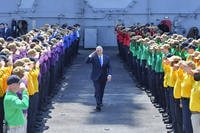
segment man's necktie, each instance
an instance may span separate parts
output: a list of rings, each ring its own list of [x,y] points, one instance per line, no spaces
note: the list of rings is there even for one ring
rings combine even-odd
[[[99,56],[100,65],[102,66],[102,56]]]

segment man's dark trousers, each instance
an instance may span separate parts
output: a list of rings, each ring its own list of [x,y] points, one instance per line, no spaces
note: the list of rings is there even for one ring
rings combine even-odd
[[[97,106],[101,104],[102,104],[104,94],[104,90],[106,85],[106,79],[103,77],[101,77],[97,80],[93,80],[93,82],[95,89],[95,95]]]

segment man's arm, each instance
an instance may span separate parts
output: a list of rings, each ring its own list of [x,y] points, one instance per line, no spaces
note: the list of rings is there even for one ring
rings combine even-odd
[[[20,88],[22,91],[22,100],[21,100],[17,97],[13,97],[12,99],[12,103],[15,108],[23,109],[27,109],[29,105],[29,98],[28,94],[27,89],[24,83],[22,83],[24,82],[20,83]]]
[[[12,99],[12,104],[15,108],[22,109],[27,109],[29,105],[29,98],[27,90],[23,90],[22,95],[22,100],[21,100],[18,98],[17,97],[13,98]]]
[[[111,81],[112,75],[112,68],[110,64],[110,59],[108,57],[108,68],[107,69],[108,73],[107,80],[110,81]]]
[[[87,57],[85,62],[88,63],[92,63],[92,58],[95,54],[97,52],[95,51],[93,52]]]

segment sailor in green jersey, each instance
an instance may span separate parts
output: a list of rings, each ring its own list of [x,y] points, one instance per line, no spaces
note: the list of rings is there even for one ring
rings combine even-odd
[[[155,77],[155,73],[156,75],[155,70],[156,62],[156,58],[157,52],[156,54],[158,45],[156,42],[152,47],[151,50],[151,77],[150,77],[151,79],[150,83],[152,88],[151,87],[152,91],[152,95],[154,96],[154,101],[153,101],[156,105],[157,107],[158,103],[158,97],[157,90],[155,86],[156,86],[155,79],[156,81]]]
[[[200,53],[200,39],[199,39],[195,41],[195,44],[197,47],[196,51],[199,51]]]
[[[162,65],[162,58],[164,55],[161,51],[161,46],[157,46],[156,57],[155,68],[155,72],[159,73],[162,72],[163,72]]]
[[[135,49],[137,58],[137,60],[139,60],[140,48],[140,43],[141,39],[137,40],[136,41],[136,45]]]
[[[180,56],[182,59],[182,60],[186,60],[187,59],[189,54],[187,52],[185,48],[184,47],[181,51]]]
[[[138,87],[142,87],[142,78],[141,71],[142,73],[141,64],[141,57],[143,49],[143,44],[142,44],[144,41],[144,39],[139,39],[138,42],[139,42],[137,46],[138,50],[137,51],[137,58],[136,62],[137,66],[137,75],[138,83],[139,83]]]
[[[155,40],[155,42],[159,45],[161,42],[161,36],[156,36],[154,40]]]
[[[179,41],[175,40],[171,42],[171,52],[173,55],[180,56],[179,43]]]
[[[174,54],[176,56],[181,56],[181,54],[179,50],[179,46],[176,46]]]
[[[151,68],[151,64],[152,52],[150,50],[151,45],[150,47],[149,45],[148,50],[148,55],[149,55],[147,59],[147,67],[150,68]]]
[[[200,53],[200,44],[198,44],[197,47],[196,51],[199,51]]]
[[[196,39],[194,44],[197,48],[196,49],[196,51],[199,51],[200,53],[200,39],[197,40]]]
[[[162,34],[161,39],[162,45],[164,45],[163,42],[166,42],[169,38],[170,37],[165,34]]]
[[[191,56],[195,51],[197,47],[194,45],[192,44],[190,44],[186,47],[188,55],[186,60],[188,61],[192,61],[192,57]]]
[[[152,72],[153,71],[155,71],[155,67],[156,57],[156,52],[155,54],[156,50],[156,47],[158,46],[154,46],[152,52],[151,65]]]
[[[7,132],[10,133],[25,133],[26,125],[26,119],[23,113],[23,110],[28,108],[29,104],[29,98],[26,86],[24,85],[26,84],[20,83],[20,79],[21,80],[18,76],[14,75],[12,75],[7,79],[7,83],[8,87],[7,92],[4,98],[4,103],[5,121],[7,122],[8,130]],[[18,91],[22,91],[22,99],[19,99],[17,92],[20,92]]]
[[[147,76],[147,71],[146,67],[147,63],[146,65],[147,61],[148,53],[148,46],[147,42],[151,41],[148,39],[150,38],[145,38],[142,44],[142,48],[141,59],[141,72],[142,80],[142,84],[145,89],[147,88],[147,77],[146,74]]]
[[[132,54],[132,56],[136,56],[136,51],[135,53],[136,46],[136,42],[133,40],[132,39],[130,46],[130,51]]]
[[[151,44],[148,44],[148,51],[147,64],[147,78],[148,76],[147,80],[148,78],[147,83],[148,81],[147,86],[147,92],[152,94],[152,90],[151,79],[151,61],[152,55],[151,51],[150,47],[151,49]]]
[[[148,80],[147,87],[149,89],[145,90],[148,91],[146,92],[150,94],[150,92],[152,96],[153,89],[152,82],[152,77],[151,79],[152,75],[152,68],[151,70],[152,64],[152,57],[153,45],[156,45],[154,43],[156,42],[152,41],[150,42],[149,43],[147,49],[148,53],[147,60],[147,78],[148,76],[147,80],[148,78],[147,82]]]
[[[141,64],[142,60],[141,62],[142,58],[143,48],[143,44],[144,40],[143,38],[141,42],[140,41],[139,50],[139,55],[140,67],[142,63]]]
[[[163,109],[159,111],[162,111],[163,114],[164,112],[163,108],[165,107],[165,103],[163,102],[165,98],[163,86],[163,79],[162,77],[164,76],[163,72],[162,63],[162,59],[164,55],[161,51],[161,47],[163,46],[157,46],[156,53],[155,71],[155,87],[157,94],[156,92],[157,96],[157,101],[159,105],[159,106]]]
[[[158,81],[156,81],[157,79],[157,75],[158,77],[157,72],[158,64],[157,66],[159,59],[158,61],[159,57],[158,59],[159,55],[159,46],[158,43],[155,47],[155,51],[151,54],[153,54],[152,66],[153,72],[152,79],[155,79],[153,80],[154,82],[153,81],[154,91],[155,99],[154,103],[155,101],[158,107],[161,100],[159,96],[160,94],[158,87]]]
[[[133,75],[137,74],[136,73],[136,57],[137,59],[136,54],[136,43],[134,39],[131,40],[130,48],[131,56],[132,56],[131,59],[131,70]]]
[[[196,50],[194,51],[199,51],[200,53],[200,39],[196,40],[194,40],[190,43],[196,46]]]

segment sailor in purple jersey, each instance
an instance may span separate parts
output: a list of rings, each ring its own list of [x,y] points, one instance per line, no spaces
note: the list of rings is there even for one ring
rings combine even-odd
[[[9,58],[15,65],[13,65],[15,73],[20,73],[16,70],[19,70],[23,68],[22,73],[27,73],[25,68],[21,60],[22,59],[30,59],[38,60],[40,64],[40,73],[38,77],[39,87],[39,97],[42,93],[42,99],[41,104],[42,110],[39,111],[45,111],[43,109],[48,101],[49,95],[55,92],[55,85],[60,78],[63,73],[64,67],[64,62],[68,63],[69,58],[71,61],[73,57],[73,45],[76,40],[76,34],[73,28],[71,29],[62,29],[57,26],[48,26],[44,26],[44,27],[40,29],[36,29],[32,30],[28,33],[19,38],[15,39],[11,39],[6,42],[0,38],[0,43],[2,43],[2,50],[0,49],[2,53],[6,54]],[[36,111],[37,97],[35,95],[31,95],[30,102],[32,105],[29,106],[33,108],[28,110],[28,112],[33,112],[29,113],[28,123],[29,127],[34,124],[35,121],[31,114]],[[26,76],[20,80],[27,85]],[[21,92],[18,92],[18,96],[21,97]],[[37,57],[33,53],[39,53]],[[27,109],[24,113],[27,114]],[[68,49],[70,54],[67,53]],[[48,38],[53,37],[50,39]]]

